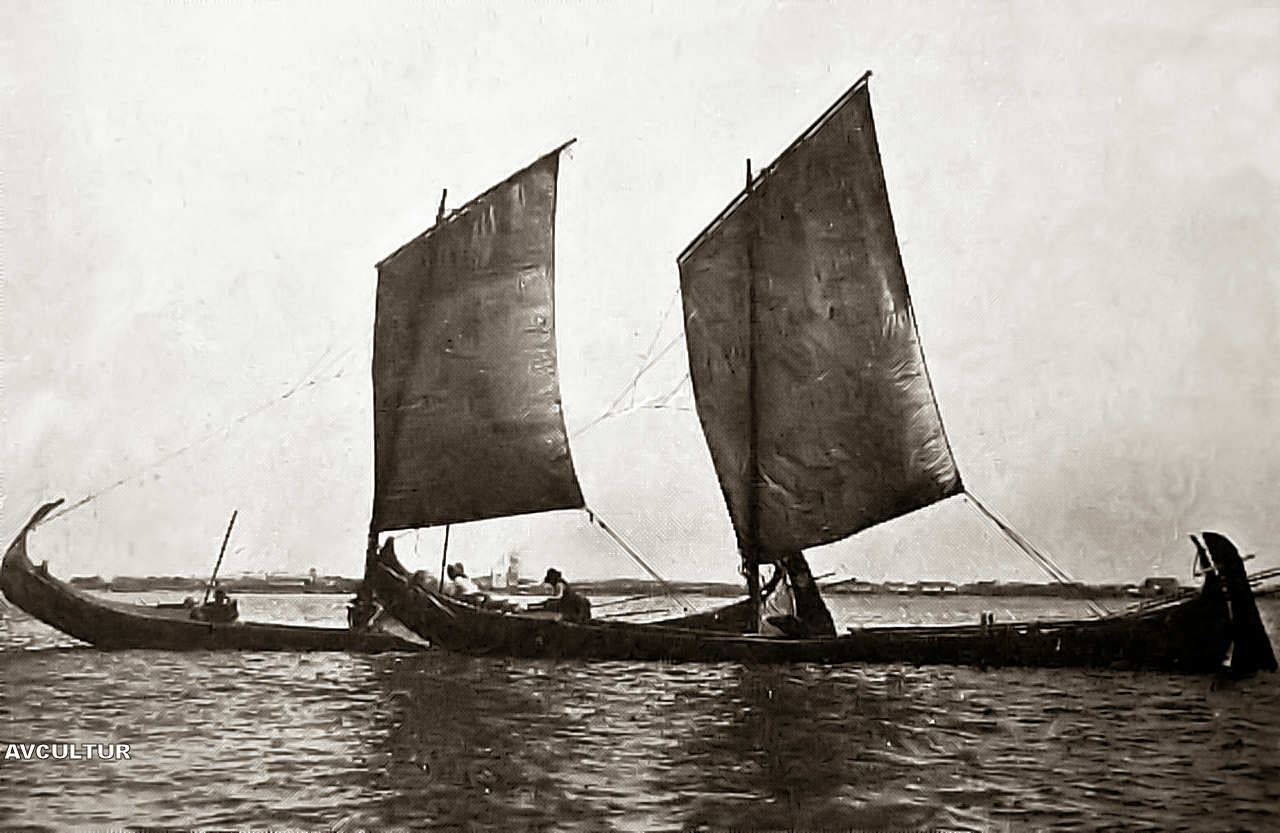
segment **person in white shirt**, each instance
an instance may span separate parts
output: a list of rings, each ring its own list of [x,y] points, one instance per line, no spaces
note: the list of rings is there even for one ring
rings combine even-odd
[[[446,566],[446,573],[448,580],[444,586],[444,595],[461,598],[474,597],[483,597],[483,593],[470,578],[466,576],[464,565],[460,562]]]

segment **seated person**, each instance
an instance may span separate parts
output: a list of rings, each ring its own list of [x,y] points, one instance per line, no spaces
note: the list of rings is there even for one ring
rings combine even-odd
[[[425,570],[417,570],[410,576],[409,581],[410,586],[416,587],[425,590],[442,590],[441,586],[435,577]]]
[[[227,623],[236,621],[238,617],[238,606],[236,601],[229,598],[224,589],[218,587],[214,592],[214,601],[206,603],[192,609],[190,614],[191,618],[208,622]]]
[[[348,628],[354,632],[369,632],[381,630],[381,620],[386,612],[381,604],[375,600],[357,595],[348,605]]]
[[[487,598],[471,579],[466,576],[464,565],[459,562],[446,566],[446,572],[447,580],[444,585],[442,591],[445,595],[474,603],[483,603]]]
[[[589,600],[571,588],[557,569],[551,567],[546,574],[543,582],[551,586],[553,597],[541,603],[529,606],[529,610],[557,611],[563,621],[578,623],[590,622],[591,616],[591,608]]]
[[[774,565],[774,572],[771,578],[762,588],[759,621],[759,634],[763,636],[784,637],[795,637],[801,635],[801,625],[795,614],[795,601],[791,588],[787,582],[784,569],[779,565]]]
[[[777,553],[774,560],[775,574],[764,590],[759,632],[763,635],[799,638],[832,637],[836,635],[833,620],[821,596],[806,560],[800,552]]]

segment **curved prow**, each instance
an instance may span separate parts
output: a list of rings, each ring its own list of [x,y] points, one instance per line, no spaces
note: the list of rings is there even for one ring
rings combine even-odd
[[[49,502],[41,506],[15,536],[6,550],[4,559],[7,563],[11,557],[16,557],[19,553],[25,557],[25,539],[29,532],[40,523],[55,509],[63,503],[64,499],[60,499]]]
[[[1276,671],[1277,663],[1269,638],[1261,620],[1241,557],[1236,547],[1224,535],[1207,531],[1202,534],[1204,542],[1230,604],[1232,636],[1234,644],[1231,659],[1231,670],[1241,673],[1250,673],[1261,670]]]
[[[55,509],[65,502],[65,499],[61,498],[46,503],[37,509],[29,520],[15,537],[15,541],[24,536],[32,529],[39,524]]]
[[[376,563],[383,566],[395,574],[406,577],[412,573],[402,564],[395,551],[394,544],[394,539],[389,539],[377,550],[375,558]]]

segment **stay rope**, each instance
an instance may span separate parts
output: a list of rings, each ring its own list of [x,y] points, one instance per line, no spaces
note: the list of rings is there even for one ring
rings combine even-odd
[[[216,428],[210,430],[182,446],[71,503],[64,505],[44,518],[42,523],[61,517],[86,505],[122,486],[160,468],[174,459],[237,427],[252,418],[288,400],[301,389],[313,387],[319,383],[341,378],[346,372],[345,362],[357,345],[353,342],[335,355],[334,349],[336,342],[327,347],[300,378],[282,394],[271,397]]]
[[[658,405],[632,405],[626,408],[618,408],[629,395],[633,395],[641,378],[663,359],[684,337],[683,328],[668,341],[663,346],[655,355],[654,350],[657,345],[671,313],[680,297],[678,289],[673,294],[655,329],[648,346],[641,357],[641,365],[614,398],[604,411],[572,434],[571,439],[580,437],[606,420],[629,412],[638,408],[666,407],[666,401],[675,395],[684,380]]]
[[[1076,590],[1095,615],[1102,617],[1110,615],[1110,611],[1094,600],[1086,596],[1083,590],[1067,571],[1055,562],[1051,557],[1034,546],[1005,520],[968,489],[963,494],[971,505],[990,521],[1012,542],[1016,549],[1026,555],[1039,567],[1058,583]]]
[[[662,587],[664,594],[687,612],[693,610],[693,604],[687,597],[680,593],[655,570],[649,565],[634,547],[630,544],[610,525],[590,507],[585,507],[585,511],[589,520],[593,526],[599,529],[620,547],[625,552]]]

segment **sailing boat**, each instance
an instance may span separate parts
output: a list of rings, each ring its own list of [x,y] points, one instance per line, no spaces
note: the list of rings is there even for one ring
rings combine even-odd
[[[893,224],[870,107],[867,73],[744,188],[678,258],[690,371],[699,417],[736,535],[748,597],[732,607],[697,617],[653,623],[552,621],[526,614],[485,610],[436,593],[376,547],[378,533],[583,506],[560,409],[553,321],[555,196],[560,149],[554,150],[449,215],[379,264],[374,341],[375,487],[365,583],[397,619],[434,644],[469,653],[592,659],[886,662],[1045,666],[1124,666],[1200,672],[1228,667],[1242,673],[1277,667],[1238,552],[1226,538],[1208,531],[1198,540],[1203,588],[1128,612],[1081,620],[867,628],[836,634],[802,553],[947,499],[966,496],[1034,559],[1045,557],[964,489],[929,380]],[[760,565],[771,564],[792,583],[799,629],[781,637],[762,634]]]
[[[423,645],[388,632],[321,626],[245,621],[215,621],[193,618],[189,606],[166,604],[153,606],[113,601],[96,596],[53,577],[46,562],[36,567],[28,557],[27,536],[64,502],[57,500],[42,505],[12,540],[0,564],[0,589],[12,604],[53,628],[95,646],[106,649],[223,650],[344,651],[364,653],[423,650]]]

